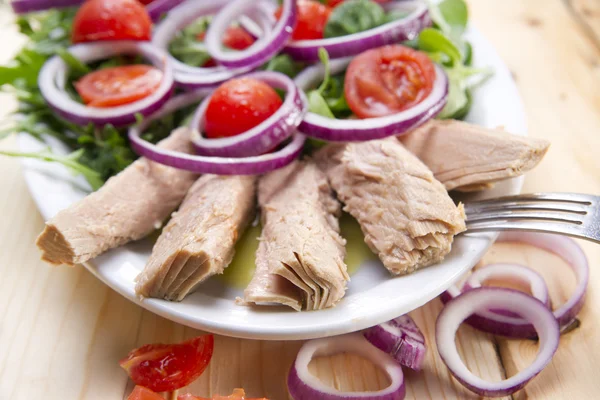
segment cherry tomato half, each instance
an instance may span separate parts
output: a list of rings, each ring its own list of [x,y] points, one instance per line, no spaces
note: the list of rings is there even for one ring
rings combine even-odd
[[[228,396],[224,396],[216,395],[212,397],[212,399],[205,398],[201,397],[197,397],[190,394],[187,394],[178,396],[178,400],[269,400],[265,398],[246,398],[244,389],[234,389],[232,395]]]
[[[154,67],[147,65],[127,65],[98,70],[90,73],[73,84],[86,105],[97,107],[112,107],[131,103],[141,99],[153,93],[160,85],[163,75],[162,71]]]
[[[128,397],[127,400],[165,400],[163,397],[151,390],[145,387],[137,385]]]
[[[216,138],[234,136],[244,132],[256,126],[275,113],[282,103],[281,99],[274,89],[262,81],[249,78],[239,78],[229,80],[217,88],[212,95],[206,110],[204,133],[207,138]]]
[[[231,49],[240,51],[246,49],[252,45],[255,41],[254,39],[247,31],[240,27],[232,27],[227,28],[223,37],[223,45]],[[211,58],[206,62],[204,63],[203,67],[213,67],[217,65],[215,61]],[[197,39],[200,41],[204,41],[206,35],[206,31],[197,34]]]
[[[432,89],[435,78],[435,71],[433,63],[426,54],[401,45],[390,45],[365,51],[353,59],[347,69],[344,87],[345,97],[350,108],[359,118],[366,118],[379,117],[396,113],[409,108],[419,103],[428,96]]]
[[[298,13],[296,25],[292,34],[292,40],[307,40],[322,39],[324,31],[326,25],[332,10],[331,8],[317,1],[311,0],[297,0]],[[280,18],[282,11],[282,6],[275,13],[275,18]]]
[[[213,335],[203,335],[179,344],[150,344],[134,350],[124,359],[120,361],[120,366],[125,369],[132,380],[137,384],[156,392],[172,391],[188,385],[200,376],[206,368],[212,357],[214,345]]]
[[[144,6],[137,0],[86,0],[78,10],[73,22],[72,35],[72,43],[113,40],[135,40],[146,41],[151,39],[152,22]]]

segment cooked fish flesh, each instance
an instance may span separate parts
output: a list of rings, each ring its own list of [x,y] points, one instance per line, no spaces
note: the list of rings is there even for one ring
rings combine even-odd
[[[329,145],[319,151],[316,157],[318,164],[326,174],[339,199],[345,204],[344,209],[357,219],[365,236],[365,242],[392,274],[406,274],[440,261],[450,252],[454,235],[465,230],[465,217],[462,205],[456,206],[441,183],[436,180],[431,171],[395,138],[389,138],[360,143],[336,144]]]
[[[155,163],[144,158],[140,158],[119,174],[109,179],[103,187],[62,211],[47,222],[44,230],[37,239],[36,243],[42,252],[42,259],[50,263],[72,265],[86,262],[107,250],[144,237],[161,226],[163,222],[180,203],[189,189],[197,178],[196,174]],[[159,147],[182,152],[194,153],[187,129],[183,128],[175,131],[166,139],[160,142]]]
[[[499,129],[489,129],[464,122],[453,120],[432,120],[415,130],[399,138],[405,147],[414,154],[430,168],[438,180],[443,183],[447,190],[474,191],[489,188],[493,182],[521,175],[535,167],[541,160],[551,144],[546,140],[512,135]]]
[[[298,310],[315,310],[334,306],[344,295],[349,278],[344,261],[345,253],[345,241],[340,235],[338,219],[341,211],[339,202],[335,199],[324,175],[312,161],[298,161],[286,167],[268,174],[259,181],[258,198],[261,211],[262,232],[256,258],[256,269],[253,279],[245,291],[244,301],[251,303],[277,303],[286,305]]]
[[[192,187],[180,207],[163,230],[155,245],[145,268],[138,277],[136,291],[140,296],[159,298],[176,301],[180,301],[189,293],[196,289],[198,285],[211,276],[222,273],[231,262],[235,251],[235,245],[255,213],[256,178],[252,176],[229,176],[203,175]]]

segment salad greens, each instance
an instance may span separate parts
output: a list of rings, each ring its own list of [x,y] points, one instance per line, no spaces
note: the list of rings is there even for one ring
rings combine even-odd
[[[319,57],[325,69],[324,79],[320,86],[316,89],[309,91],[307,95],[310,111],[329,118],[341,118],[349,116],[352,113],[346,101],[344,94],[344,86],[345,72],[331,77],[329,58],[327,51],[322,48],[319,51]]]
[[[210,23],[210,19],[205,17],[197,20],[180,31],[171,42],[169,46],[169,52],[177,59],[182,62],[191,66],[198,67],[204,66],[211,58],[205,48],[204,44],[197,37],[207,30]]]
[[[328,38],[348,35],[368,30],[376,27],[386,22],[386,15],[384,9],[378,4],[370,0],[348,0],[335,7],[330,15],[324,30],[324,37]]]

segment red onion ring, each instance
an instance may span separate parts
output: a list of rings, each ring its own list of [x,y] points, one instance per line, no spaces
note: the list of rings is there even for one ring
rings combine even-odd
[[[473,289],[448,302],[439,315],[436,324],[436,339],[438,351],[443,361],[457,380],[470,390],[482,396],[490,396],[497,397],[511,394],[521,389],[547,365],[551,360],[558,347],[560,335],[559,326],[555,317],[542,302],[524,293],[511,289],[491,287]],[[473,314],[495,308],[502,308],[519,314],[533,325],[539,339],[539,348],[536,359],[528,367],[511,377],[499,382],[488,382],[476,376],[465,366],[458,352],[455,341],[456,332],[463,321]]]
[[[306,110],[306,101],[303,94],[289,77],[277,72],[257,72],[243,76],[245,77],[260,80],[275,88],[285,90],[286,94],[284,102],[276,112],[263,122],[244,133],[231,137],[215,139],[206,139],[198,132],[202,132],[205,124],[205,114],[211,97],[207,97],[198,108],[191,122],[190,127],[192,131],[192,141],[198,154],[210,156],[229,157],[242,157],[262,154],[271,150],[288,138],[294,133],[301,122]]]
[[[298,132],[285,147],[275,152],[258,156],[238,158],[210,157],[186,154],[161,148],[141,138],[142,130],[137,127],[132,127],[129,131],[129,137],[132,148],[139,155],[158,163],[180,169],[202,174],[206,173],[222,175],[249,175],[262,174],[285,166],[291,163],[301,154],[306,137]]]
[[[391,356],[401,365],[417,371],[421,369],[425,357],[426,351],[425,338],[410,316],[403,315],[385,323],[370,328],[363,332],[366,339],[373,345]]]
[[[176,7],[168,13],[166,18],[157,26],[153,34],[152,43],[157,47],[168,53],[169,44],[178,31],[203,16],[209,16],[218,13],[230,0],[223,0],[216,2],[212,0],[196,0],[185,2]],[[236,76],[249,72],[252,68],[243,68],[231,69],[220,66],[207,68],[190,66],[178,60],[169,54],[168,56],[174,66],[175,72],[174,79],[182,88],[189,89],[210,88]],[[260,26],[266,27],[266,21]]]
[[[168,12],[172,9],[176,7],[183,2],[187,0],[154,0],[145,7],[150,17],[153,21],[157,21],[162,15]]]
[[[366,31],[339,37],[314,40],[307,40],[291,41],[285,46],[284,51],[296,60],[312,62],[319,60],[318,52],[320,48],[324,48],[332,59],[356,55],[366,50],[382,46],[416,38],[420,31],[431,24],[431,20],[426,3],[419,1],[403,1],[401,2],[391,2],[383,5],[386,11],[397,10],[414,10],[411,14],[402,19],[390,22],[375,28]]]
[[[287,382],[290,395],[295,400],[399,400],[404,399],[405,391],[404,376],[401,368],[391,357],[374,347],[361,336],[357,334],[351,334],[335,337],[308,341],[301,348],[289,373]],[[311,373],[308,369],[308,365],[314,357],[331,355],[345,352],[357,354],[369,360],[382,369],[390,379],[390,385],[386,388],[378,391],[360,392],[343,392],[326,385]]]
[[[18,14],[31,13],[29,12],[41,11],[54,8],[62,8],[76,6],[81,4],[85,0],[52,0],[54,1],[46,0],[11,0],[11,6],[14,12]]]
[[[515,242],[528,244],[555,254],[564,260],[573,270],[576,277],[577,285],[569,300],[553,312],[554,315],[562,329],[568,326],[575,318],[583,306],[589,280],[589,267],[587,258],[581,248],[574,240],[564,236],[549,234],[526,232],[505,232],[500,235],[497,242]],[[513,338],[534,338],[536,334],[534,327],[520,318],[515,318],[491,312],[473,314],[466,322],[477,329],[487,332]],[[454,285],[439,297],[444,303],[461,294],[461,290]],[[466,287],[462,291],[466,291],[470,288]]]
[[[435,65],[436,77],[433,88],[429,96],[413,107],[401,112],[388,116],[375,118],[342,120],[328,118],[309,111],[300,125],[299,129],[307,135],[316,138],[329,141],[340,141],[344,142],[372,140],[405,133],[432,118],[440,112],[447,102],[448,90],[448,79],[445,73],[439,66]],[[319,64],[306,69],[297,76],[294,81],[301,90],[308,90],[323,79],[325,69],[323,65]],[[331,74],[336,74],[344,71],[351,60],[351,58],[330,61]]]
[[[207,50],[212,57],[224,66],[231,68],[255,68],[263,64],[281,50],[285,46],[292,34],[297,18],[297,6],[295,0],[283,0],[282,7],[282,13],[270,34],[261,36],[253,45],[243,51],[224,51],[221,40],[226,30],[230,24],[246,13],[253,11],[257,8],[256,1],[240,0],[234,0],[223,8],[213,19],[207,31],[205,41]]]
[[[38,82],[40,90],[48,105],[62,117],[74,123],[85,125],[91,122],[97,125],[112,124],[116,126],[123,126],[136,122],[136,114],[148,116],[160,109],[171,96],[174,84],[172,64],[168,60],[166,53],[147,42],[125,41],[111,41],[79,44],[71,47],[67,50],[84,63],[103,59],[120,54],[141,54],[155,66],[163,71],[163,79],[155,92],[144,98],[132,103],[120,106],[108,108],[90,107],[73,100],[65,90],[68,68],[64,61],[59,56],[54,56],[45,63],[40,72]]]
[[[482,287],[484,282],[489,279],[500,279],[505,282],[509,282],[524,285],[529,287],[532,296],[540,301],[550,308],[550,299],[547,286],[542,276],[531,268],[519,264],[498,263],[487,265],[472,272],[462,289],[464,291],[470,290],[474,288]],[[490,310],[490,312],[519,319],[524,323],[527,323],[516,314],[505,310]]]

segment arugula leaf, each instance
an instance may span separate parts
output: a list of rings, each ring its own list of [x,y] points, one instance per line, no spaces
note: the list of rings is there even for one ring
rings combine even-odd
[[[326,101],[318,90],[314,90],[309,92],[307,96],[308,98],[308,102],[309,110],[314,113],[321,115],[328,118],[335,119],[335,117],[331,111]]]
[[[339,6],[335,7],[330,15],[324,30],[324,37],[327,38],[343,36],[368,30],[378,26],[386,22],[385,17],[386,17],[384,9],[378,4],[370,0],[351,0],[341,3]]]
[[[179,32],[169,45],[169,52],[180,61],[191,66],[200,67],[207,63],[211,58],[206,49],[203,43],[199,40],[198,36],[205,32],[209,26],[210,20],[209,18],[200,18]]]
[[[460,38],[465,31],[468,19],[468,9],[464,0],[445,0],[438,4],[439,11],[450,29],[451,30],[443,32],[451,35],[451,37]]]
[[[30,158],[62,164],[74,173],[83,175],[94,191],[98,189],[104,184],[104,181],[96,171],[86,166],[79,161],[84,154],[84,150],[80,149],[65,156],[57,155],[49,150],[45,150],[38,152],[28,152],[8,151],[0,150],[0,155],[12,157]]]
[[[75,78],[80,77],[92,71],[85,63],[84,63],[68,51],[62,48],[57,51],[57,55],[66,63],[69,69],[70,74]]]
[[[294,61],[289,55],[285,54],[280,54],[269,60],[262,68],[267,71],[274,71],[283,73],[291,78],[293,78],[301,71],[305,64]]]
[[[453,42],[444,35],[441,31],[431,28],[424,28],[421,32],[418,38],[418,46],[420,50],[430,53],[445,53],[449,58],[451,65],[461,63],[462,59],[460,52]]]

